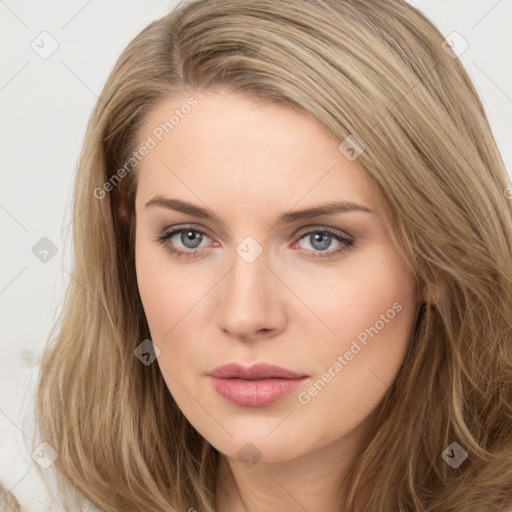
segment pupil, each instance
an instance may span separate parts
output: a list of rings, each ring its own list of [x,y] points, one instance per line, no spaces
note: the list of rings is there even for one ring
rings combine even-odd
[[[313,247],[314,247],[319,250],[327,249],[330,244],[330,236],[319,233],[313,235],[314,239],[314,243],[312,243]],[[315,243],[317,244],[315,247]]]
[[[182,243],[189,248],[194,248],[198,246],[200,244],[202,235],[201,234],[191,230],[190,231],[182,233]],[[192,246],[187,245],[188,242],[197,242],[196,244],[192,244]],[[185,235],[185,239],[184,240],[183,235]]]

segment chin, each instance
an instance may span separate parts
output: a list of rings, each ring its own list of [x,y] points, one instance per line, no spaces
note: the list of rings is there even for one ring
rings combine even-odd
[[[283,430],[279,436],[274,431],[269,435],[272,429],[265,429],[265,432],[247,429],[243,435],[236,435],[232,438],[219,440],[208,439],[209,442],[221,453],[227,457],[245,462],[248,466],[253,465],[258,462],[267,463],[274,463],[283,462],[294,459],[303,454],[309,445],[297,441],[288,431]]]

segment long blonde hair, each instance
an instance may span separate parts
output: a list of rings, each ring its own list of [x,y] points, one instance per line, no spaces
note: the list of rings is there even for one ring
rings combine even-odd
[[[376,435],[356,459],[349,474],[344,512],[354,510],[354,501],[365,483],[373,492],[364,498],[365,511],[438,511],[500,510],[512,497],[512,211],[508,177],[481,102],[459,59],[445,50],[442,35],[426,17],[403,0],[191,0],[148,26],[125,48],[108,79],[91,116],[79,164],[74,197],[74,268],[64,306],[43,358],[37,405],[38,422],[42,437],[55,448],[62,489],[75,488],[104,511],[214,511],[216,472],[220,454],[192,427],[176,405],[156,364],[145,366],[134,355],[134,349],[150,335],[137,288],[134,260],[134,203],[137,181],[137,165],[119,173],[140,143],[141,129],[150,110],[170,97],[219,87],[299,110],[319,122],[341,142],[352,134],[366,146],[358,158],[385,204],[394,242],[415,271],[422,295],[430,298],[421,303],[408,355],[387,396]],[[452,468],[441,455],[454,440],[469,454],[459,468]]]

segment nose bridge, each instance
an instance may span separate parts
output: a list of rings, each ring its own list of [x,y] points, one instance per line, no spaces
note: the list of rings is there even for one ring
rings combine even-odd
[[[279,293],[276,288],[275,277],[268,267],[269,261],[268,254],[256,240],[248,236],[236,248],[232,261],[232,268],[226,278],[222,291],[219,320],[220,327],[238,337],[249,337],[260,330],[275,330],[283,319],[284,312],[279,307]]]

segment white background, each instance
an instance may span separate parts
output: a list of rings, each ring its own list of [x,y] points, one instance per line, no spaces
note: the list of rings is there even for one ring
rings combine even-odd
[[[174,5],[174,1],[78,0],[69,1],[0,0],[0,35],[3,52],[0,67],[0,98],[2,107],[0,212],[2,243],[2,257],[0,277],[0,318],[2,329],[0,344],[0,412],[7,412],[12,391],[23,372],[41,351],[62,301],[71,266],[71,199],[78,158],[89,116],[100,92],[116,60],[129,41],[151,21],[166,14]],[[511,139],[512,115],[511,35],[512,0],[414,0],[413,4],[425,13],[446,37],[455,30],[469,42],[469,48],[460,57],[479,91],[508,170],[512,169]],[[58,48],[48,59],[42,59],[30,45],[44,30],[58,41]],[[32,246],[43,237],[48,237],[58,248],[57,254],[45,264],[32,254]]]

